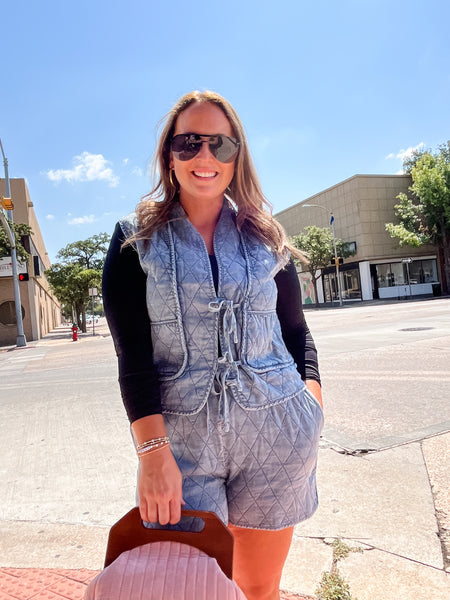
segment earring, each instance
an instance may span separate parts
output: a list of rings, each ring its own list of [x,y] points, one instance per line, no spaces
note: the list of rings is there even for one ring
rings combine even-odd
[[[169,171],[169,179],[170,183],[173,188],[176,188],[176,186],[173,181],[172,175],[172,171],[175,170],[171,168]]]

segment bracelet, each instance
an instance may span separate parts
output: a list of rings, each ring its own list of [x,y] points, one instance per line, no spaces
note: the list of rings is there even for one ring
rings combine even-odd
[[[164,438],[156,438],[155,440],[151,440],[145,443],[145,446],[141,445],[137,447],[137,454],[139,458],[144,455],[161,449],[165,447],[171,445],[168,437]]]
[[[152,439],[136,445],[136,449],[137,451],[142,450],[142,449],[160,442],[169,442],[169,438],[166,436],[162,437],[154,438]]]

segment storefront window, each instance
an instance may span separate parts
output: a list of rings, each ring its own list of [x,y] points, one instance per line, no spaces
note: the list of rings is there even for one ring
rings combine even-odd
[[[428,259],[426,260],[413,261],[410,265],[409,270],[410,274],[411,284],[422,283],[430,283],[438,281],[436,259]]]
[[[414,260],[410,263],[386,263],[376,265],[377,278],[378,282],[378,287],[390,287],[411,284],[438,282],[436,259],[427,259],[425,260]],[[408,279],[408,268],[409,270],[409,282]]]
[[[351,270],[342,271],[341,276],[342,289],[343,299],[361,299],[361,289],[360,284],[359,269],[349,269]]]
[[[355,268],[356,269],[340,270],[339,273],[343,300],[358,299],[362,298],[360,281],[359,269]],[[339,293],[337,283],[336,274],[334,271],[323,275],[324,295],[326,302],[339,301]]]

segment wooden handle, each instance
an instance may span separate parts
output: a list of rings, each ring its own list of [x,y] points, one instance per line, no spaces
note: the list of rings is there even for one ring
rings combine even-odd
[[[223,572],[232,580],[233,545],[234,541],[231,533],[214,512],[188,510],[181,510],[182,517],[193,517],[200,518],[204,523],[204,527],[201,532],[158,529],[149,529],[144,526],[139,512],[139,508],[135,507],[110,528],[104,566],[106,567],[110,564],[122,553],[144,544],[160,541],[174,541],[190,545],[195,547],[216,559]]]

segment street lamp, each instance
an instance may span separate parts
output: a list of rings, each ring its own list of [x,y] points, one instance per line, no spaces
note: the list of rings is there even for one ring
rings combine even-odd
[[[17,273],[17,257],[14,232],[10,228],[9,224],[4,215],[3,208],[6,208],[6,214],[10,222],[13,223],[13,204],[11,200],[10,186],[8,170],[8,162],[4,152],[0,138],[0,147],[3,158],[4,169],[5,173],[5,189],[6,197],[2,199],[0,211],[1,215],[0,218],[7,234],[11,247],[11,257],[14,295],[17,330],[16,347],[22,347],[26,346],[26,339],[24,334],[23,325],[20,292]]]
[[[332,233],[334,253],[336,274],[337,283],[339,299],[339,305],[341,306],[343,305],[341,284],[339,272],[339,263],[337,253],[335,233],[334,224],[334,220],[333,212],[321,205],[315,204],[303,204],[302,207],[317,207],[330,213],[330,222]]]

